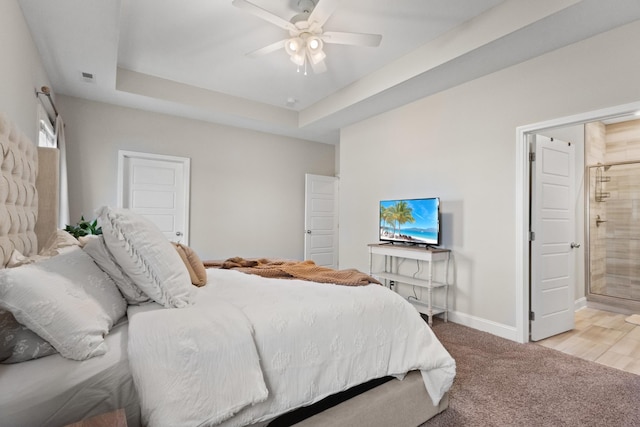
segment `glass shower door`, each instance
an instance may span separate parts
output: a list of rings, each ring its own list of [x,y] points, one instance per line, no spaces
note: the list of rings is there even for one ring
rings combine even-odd
[[[597,300],[616,305],[622,308],[633,309],[640,306],[640,162],[626,162],[613,164],[592,166],[587,168],[589,181],[588,214],[589,257],[588,264],[589,282],[587,298]]]

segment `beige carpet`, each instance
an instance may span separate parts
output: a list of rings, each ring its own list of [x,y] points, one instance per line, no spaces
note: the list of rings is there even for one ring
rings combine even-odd
[[[640,376],[618,370],[584,360],[535,344],[520,344],[449,322],[440,321],[434,324],[434,331],[457,362],[457,375],[450,393],[450,408],[423,424],[423,427],[480,426],[640,426]]]
[[[625,319],[626,322],[629,323],[637,325],[640,325],[640,315],[638,314],[633,314]]]

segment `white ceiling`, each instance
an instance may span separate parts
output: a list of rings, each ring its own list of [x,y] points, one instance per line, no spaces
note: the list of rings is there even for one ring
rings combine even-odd
[[[302,75],[282,49],[254,59],[245,54],[287,37],[287,32],[234,6],[227,0],[19,0],[55,93],[328,143],[337,143],[341,127],[477,77],[517,63],[640,18],[640,1],[634,0],[398,0],[391,1],[339,0],[336,9],[323,30],[382,34],[382,44],[376,48],[325,44],[327,73]],[[296,0],[250,0],[255,4],[288,20],[299,12]],[[82,72],[94,74],[94,80],[89,82],[82,78]]]

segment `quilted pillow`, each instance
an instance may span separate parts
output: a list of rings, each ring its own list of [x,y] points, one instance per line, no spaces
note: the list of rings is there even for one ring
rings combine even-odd
[[[0,307],[12,313],[16,320],[48,342],[64,357],[76,360],[83,360],[104,354],[107,348],[104,338],[116,321],[124,315],[126,310],[126,303],[114,283],[93,261],[90,256],[77,247],[72,250],[42,261],[16,268],[0,270]]]
[[[122,269],[144,293],[156,302],[168,308],[181,308],[191,305],[192,301],[193,289],[187,269],[177,252],[166,237],[162,233],[151,221],[126,209],[103,207],[98,210],[98,220],[101,225],[106,246]]]
[[[138,304],[149,301],[149,297],[144,292],[139,289],[131,279],[120,267],[116,262],[112,255],[109,251],[105,244],[103,236],[92,236],[91,238],[83,239],[84,243],[82,249],[89,254],[100,268],[111,277],[126,300],[128,304]]]
[[[207,274],[203,263],[196,253],[188,246],[178,243],[173,243],[177,251],[185,265],[189,274],[192,284],[199,287],[204,286],[207,282]]]

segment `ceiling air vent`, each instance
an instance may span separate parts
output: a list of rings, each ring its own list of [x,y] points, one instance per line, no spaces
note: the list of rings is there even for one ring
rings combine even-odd
[[[93,83],[95,82],[93,74],[88,72],[81,72],[81,77],[84,82],[89,83]]]

